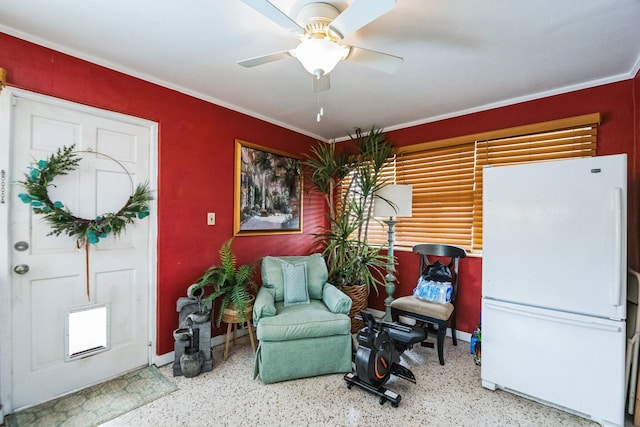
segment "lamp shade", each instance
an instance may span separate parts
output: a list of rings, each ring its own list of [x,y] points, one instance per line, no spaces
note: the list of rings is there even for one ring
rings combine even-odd
[[[386,185],[376,192],[374,198],[374,217],[393,217],[397,216],[404,217],[410,217],[412,214],[412,185]]]

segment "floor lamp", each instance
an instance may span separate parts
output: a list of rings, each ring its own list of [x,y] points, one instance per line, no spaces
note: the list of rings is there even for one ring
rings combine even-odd
[[[395,283],[396,279],[395,275],[394,240],[396,217],[410,217],[412,213],[412,185],[386,185],[375,193],[374,204],[374,217],[388,217],[388,219],[383,221],[387,224],[388,230],[388,249],[387,272],[385,277],[387,298],[385,300],[385,314],[383,318],[384,321],[391,321],[391,304],[395,290]]]

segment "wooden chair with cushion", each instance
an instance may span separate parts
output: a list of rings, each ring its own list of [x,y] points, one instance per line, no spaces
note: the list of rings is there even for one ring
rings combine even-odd
[[[442,261],[450,269],[452,276],[452,288],[451,302],[442,304],[420,300],[411,295],[395,299],[391,304],[391,313],[393,321],[399,321],[400,316],[414,319],[423,323],[426,329],[437,328],[437,348],[440,365],[444,365],[444,359],[443,348],[448,324],[451,330],[453,345],[457,345],[456,330],[456,316],[454,304],[457,292],[459,259],[466,257],[466,253],[464,249],[454,246],[439,244],[421,244],[413,247],[413,252],[420,255],[420,275],[428,265],[434,264],[429,257],[444,257]],[[433,343],[423,343],[423,346],[433,347]],[[445,258],[450,258],[447,263]]]

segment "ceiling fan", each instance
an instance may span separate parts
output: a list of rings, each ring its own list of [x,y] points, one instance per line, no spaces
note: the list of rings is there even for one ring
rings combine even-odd
[[[404,60],[397,56],[339,43],[343,39],[393,9],[397,0],[356,0],[342,12],[329,3],[313,2],[302,7],[294,20],[267,0],[241,0],[246,4],[288,31],[291,35],[301,41],[295,49],[283,51],[239,61],[238,64],[244,67],[252,67],[279,60],[294,57],[298,59],[307,71],[314,76],[313,91],[318,92],[330,89],[329,74],[341,59],[359,63],[386,73],[394,73]]]

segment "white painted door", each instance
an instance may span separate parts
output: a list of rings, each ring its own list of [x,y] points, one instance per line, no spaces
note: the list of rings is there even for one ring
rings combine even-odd
[[[78,168],[68,175],[56,177],[49,191],[52,200],[62,201],[75,215],[84,218],[93,218],[103,213],[119,211],[132,193],[132,187],[150,178],[150,142],[155,133],[149,122],[66,103],[53,103],[15,95],[12,100],[9,220],[9,249],[11,293],[12,403],[13,410],[33,405],[116,376],[149,363],[150,249],[150,218],[138,220],[116,239],[112,235],[89,247],[88,270],[85,248],[78,249],[74,238],[67,236],[48,236],[50,227],[16,196],[26,191],[15,182],[23,179],[29,165],[46,158],[60,147],[74,144],[81,159]],[[96,308],[99,321],[85,332],[86,337],[98,339],[84,352],[75,347],[78,331],[88,326],[82,316],[74,324],[75,315],[89,312],[77,311]],[[15,273],[14,268],[20,265],[29,267],[25,274]]]

